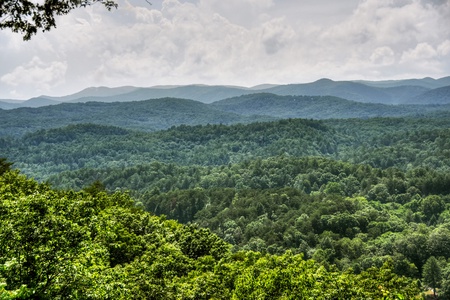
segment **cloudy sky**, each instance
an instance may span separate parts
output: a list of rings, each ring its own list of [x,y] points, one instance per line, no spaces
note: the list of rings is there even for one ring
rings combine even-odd
[[[21,36],[6,30],[0,31],[0,99],[25,99],[42,94],[56,96],[70,94],[91,86],[107,86],[111,87],[128,85],[145,87],[157,85],[204,84],[252,86],[264,83],[290,83],[311,82],[324,77],[336,80],[363,79],[375,80],[431,77],[438,78],[450,75],[450,0],[202,0],[150,0],[152,6],[145,0],[118,0],[119,8],[110,12],[100,5],[74,11],[57,19],[57,29],[34,36],[31,41],[24,42]]]

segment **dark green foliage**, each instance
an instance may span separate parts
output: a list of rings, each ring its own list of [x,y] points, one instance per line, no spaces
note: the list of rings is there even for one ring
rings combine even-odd
[[[89,193],[93,195],[95,195],[101,192],[105,192],[106,190],[105,186],[98,180],[97,180],[92,183],[92,184],[87,187],[86,187],[83,189],[84,191]]]
[[[251,116],[252,115],[264,115],[281,118],[303,118],[324,119],[337,118],[335,119],[358,118],[391,117],[397,117],[420,114],[443,110],[448,110],[448,106],[398,105],[395,106],[375,103],[362,103],[361,99],[352,99],[360,102],[349,101],[344,99],[351,99],[353,95],[342,95],[341,98],[324,95],[322,96],[300,96],[305,94],[295,94],[299,96],[278,96],[274,94],[265,93],[263,94],[252,94],[219,101],[213,103],[212,107],[225,111]]]
[[[71,297],[75,295],[98,299],[115,291],[108,291],[108,285],[114,286],[125,271],[120,268],[144,259],[149,255],[155,258],[171,250],[177,258],[178,263],[168,266],[167,272],[151,275],[169,278],[180,275],[186,275],[188,271],[196,268],[195,260],[205,256],[211,256],[214,262],[228,254],[228,245],[206,230],[189,227],[184,228],[178,224],[155,217],[133,207],[133,202],[127,195],[118,193],[110,195],[98,191],[94,194],[85,192],[59,191],[52,190],[46,185],[40,185],[23,177],[15,172],[6,172],[0,178],[0,278],[4,278],[7,290],[27,293],[35,298],[44,299],[61,299]],[[147,267],[162,272],[156,264],[162,257],[155,261],[149,260]],[[7,295],[5,289],[0,289],[0,293],[2,297]],[[25,285],[26,291],[20,291]]]
[[[260,121],[273,120],[273,117],[263,116],[246,117],[238,114],[220,111],[200,102],[184,99],[164,98],[143,101],[107,103],[101,102],[73,103],[66,103],[36,108],[20,108],[12,110],[0,110],[0,118],[2,122],[0,126],[0,136],[21,136],[26,133],[34,132],[41,129],[47,129],[70,125],[91,123],[99,125],[118,126],[129,129],[137,129],[145,131],[152,131],[164,129],[179,125],[248,123],[254,121]]]
[[[283,297],[293,299],[305,298],[326,299],[339,297],[360,299],[377,298],[394,299],[398,297],[411,298],[419,293],[416,281],[396,275],[387,263],[380,268],[371,268],[357,275],[332,268],[328,270],[314,261],[305,261],[301,256],[288,252],[281,256],[266,255],[250,251],[231,254],[228,244],[207,230],[192,225],[186,226],[154,216],[134,207],[131,199],[125,194],[118,193],[110,194],[99,191],[95,193],[53,190],[47,185],[27,179],[15,171],[6,171],[0,177],[0,298],[5,299],[67,299],[71,298],[94,299],[238,299],[264,298],[271,299]]]
[[[6,158],[1,158],[0,156],[0,175],[1,175],[10,170],[13,163],[8,162]]]
[[[59,257],[87,263],[85,278],[77,273],[65,274],[67,293],[79,293],[78,286],[99,298],[128,298],[133,295],[138,298],[171,299],[209,299],[306,297],[330,299],[337,296],[335,286],[349,299],[412,298],[413,292],[402,293],[411,287],[411,280],[420,278],[430,257],[437,257],[442,268],[442,293],[447,293],[448,273],[447,261],[450,257],[450,192],[449,117],[443,113],[435,118],[389,118],[334,120],[323,121],[292,119],[253,124],[180,126],[150,133],[94,124],[81,124],[30,133],[18,138],[5,137],[0,140],[1,153],[30,175],[49,182],[59,189],[72,188],[80,192],[56,191],[28,180],[13,180],[18,172],[10,170],[10,164],[3,159],[5,183],[2,197],[8,201],[25,198],[16,212],[3,208],[4,216],[16,216],[13,228],[20,228],[22,210],[31,216],[30,227],[17,236],[18,245],[10,246],[31,255],[25,269],[31,275],[23,279],[15,268],[8,269],[14,278],[5,281],[17,293],[26,293],[21,284],[43,287],[39,275],[43,265],[50,272],[57,272],[37,259],[47,258],[56,268],[71,269]],[[39,224],[54,228],[63,236],[71,236],[70,240],[62,238],[47,247],[45,243],[53,237],[34,233]],[[181,222],[187,226],[149,215],[136,207]],[[80,252],[93,250],[92,260],[80,260]],[[19,233],[6,225],[3,232],[10,235]],[[62,293],[62,287],[56,287],[54,293]],[[33,243],[38,246],[30,249],[25,246]],[[91,269],[94,260],[99,267]],[[124,194],[119,191],[126,191],[134,200]],[[88,284],[96,281],[95,289]]]
[[[23,34],[23,40],[29,40],[32,35],[36,34],[38,30],[47,31],[56,26],[55,16],[67,14],[72,10],[79,7],[85,7],[97,3],[101,3],[109,10],[118,5],[112,0],[92,0],[78,1],[74,0],[66,1],[46,1],[42,3],[37,3],[30,1],[23,1],[25,0],[15,1],[6,0],[1,2],[0,7],[0,29],[8,28],[15,32]]]
[[[381,117],[437,118],[448,119],[450,104],[444,105],[400,105],[396,106],[370,103],[362,103],[329,96],[279,96],[271,94],[252,94],[235,98],[227,99],[211,104],[207,104],[192,100],[175,98],[163,98],[140,101],[107,103],[103,102],[65,103],[34,108],[21,108],[9,110],[0,110],[0,137],[9,136],[15,136],[19,137],[26,133],[34,132],[41,129],[47,129],[76,124],[90,123],[141,130],[146,132],[165,129],[175,126],[184,125],[230,124],[275,120],[282,118],[292,118],[335,119],[352,118],[363,119]],[[127,95],[117,96],[119,101],[127,101]],[[144,94],[137,100],[149,99]]]
[[[149,133],[127,131],[119,128],[95,125],[73,125],[63,128],[35,132],[16,139],[10,138],[0,139],[0,148],[4,156],[15,162],[15,166],[24,172],[40,180],[45,180],[52,174],[59,174],[63,171],[85,169],[107,169],[134,166],[138,169],[142,166],[155,161],[185,165],[223,165],[261,158],[266,158],[280,155],[297,157],[312,156],[323,156],[355,163],[366,164],[383,169],[393,167],[420,173],[420,170],[410,170],[415,167],[423,167],[427,173],[445,171],[450,165],[449,147],[450,133],[448,129],[450,117],[434,119],[389,119],[312,121],[295,119],[264,123],[227,126],[223,125],[187,126],[174,127],[169,130]],[[422,185],[428,193],[439,193],[445,190],[450,191],[450,176],[446,173],[441,173],[426,181],[416,182],[416,186]],[[385,184],[389,193],[405,192],[404,187],[394,173],[392,179]],[[100,178],[85,178],[84,186]]]
[[[189,257],[195,259],[208,255],[213,257],[218,260],[223,257],[223,254],[229,250],[229,244],[220,239],[216,236],[211,234],[210,231],[204,228],[199,228],[193,225],[189,225],[184,227],[182,231],[178,240],[178,244],[179,244],[182,252]]]
[[[333,138],[333,131],[317,121],[299,120],[283,120],[275,124],[267,123],[255,123],[247,125],[211,125],[190,127],[186,126],[175,127],[166,131],[152,133],[130,132],[98,125],[78,125],[26,135],[15,143],[8,143],[3,149],[10,158],[17,162],[17,167],[21,168],[26,174],[32,168],[35,178],[44,179],[48,173],[59,173],[63,171],[83,168],[122,167],[132,165],[138,165],[155,161],[174,163],[185,165],[221,165],[254,157],[263,157],[279,155],[284,153],[295,156],[318,155],[328,155],[333,153],[336,147]]]

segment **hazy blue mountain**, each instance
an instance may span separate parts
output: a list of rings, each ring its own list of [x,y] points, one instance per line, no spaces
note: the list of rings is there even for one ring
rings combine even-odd
[[[266,92],[281,95],[295,95],[328,96],[333,96],[349,100],[366,103],[373,103],[396,104],[404,103],[408,100],[423,93],[429,89],[421,86],[407,85],[384,87],[379,87],[371,86],[361,83],[349,81],[335,81],[328,79],[321,79],[312,83],[302,84],[281,85],[266,89],[263,91]]]
[[[416,96],[409,100],[409,103],[420,104],[450,104],[450,85],[448,86],[442,87],[430,90],[425,92],[420,95]]]
[[[78,99],[88,97],[109,97],[127,93],[131,92],[140,88],[136,87],[130,86],[123,86],[121,87],[110,88],[108,87],[90,87],[83,90],[74,94],[69,95],[60,97],[42,96],[40,98],[46,98],[54,100],[61,102],[69,102]]]
[[[432,89],[438,88],[450,85],[450,76],[438,79],[429,78],[386,81],[335,81],[328,79],[322,79],[309,83],[280,85],[268,84],[258,85],[250,88],[235,86],[219,86],[197,85],[173,86],[158,86],[145,88],[128,86],[112,88],[104,87],[91,87],[74,94],[61,97],[40,96],[39,99],[44,99],[61,102],[122,102],[166,98],[164,97],[189,99],[206,103],[210,103],[229,98],[245,95],[265,92],[283,96],[289,95],[328,96],[333,96],[349,100],[366,103],[401,104],[410,103],[412,98],[417,104],[417,97]],[[35,107],[53,104],[56,102],[39,101],[22,102],[21,106]],[[15,108],[15,106],[0,103],[0,108],[7,109]],[[447,103],[440,100],[435,100],[439,103]]]
[[[127,93],[105,97],[85,97],[74,100],[71,102],[86,102],[90,101],[113,102],[140,101],[150,99],[156,99],[168,97],[175,98],[189,99],[206,103],[210,103],[227,98],[238,96],[245,94],[254,93],[254,91],[241,87],[216,86],[198,85],[186,85],[188,86],[170,87],[161,87],[139,88]]]
[[[37,98],[32,98],[21,103],[20,106],[21,107],[29,107],[33,108],[52,105],[60,104],[62,102],[42,97],[35,97]]]
[[[249,94],[265,92],[280,95],[300,95],[323,96],[333,96],[355,101],[369,103],[399,104],[407,102],[407,100],[419,95],[428,90],[428,88],[418,85],[394,85],[390,87],[376,87],[356,82],[348,81],[335,81],[328,79],[322,79],[311,83],[280,85],[266,84],[260,85],[250,88],[231,86],[214,86],[202,85],[170,86],[143,88],[135,88],[128,92],[120,94],[108,95],[100,94],[85,96],[71,100],[71,102],[86,102],[90,101],[113,102],[137,101],[151,99],[157,99],[167,97],[190,99],[206,103],[210,103],[225,99]],[[434,82],[438,82],[438,80],[430,79]]]
[[[450,86],[450,76],[446,76],[448,77],[445,77],[435,80],[439,83],[439,87]]]
[[[302,84],[298,84],[282,85],[263,90],[266,92],[281,95],[298,95],[321,96],[333,96],[355,101],[369,103],[371,102],[376,103],[392,103],[392,97],[383,89],[372,87],[359,83],[348,81],[335,81],[328,79],[321,79],[312,83]]]
[[[37,97],[22,101],[14,100],[0,100],[0,109],[13,109],[23,107],[39,107],[44,106],[53,105],[61,103],[60,101],[53,100],[48,98],[47,99],[45,95],[41,97]]]
[[[20,104],[23,102],[21,101],[13,101],[5,99],[1,99],[0,102],[0,109],[12,109],[20,107]]]
[[[414,86],[410,85],[412,86],[400,86],[384,88],[385,93],[389,94],[391,98],[391,103],[389,104],[409,104],[411,99],[420,95],[428,91],[429,91],[429,89],[421,86]]]
[[[378,87],[382,87],[386,88],[390,87],[411,86],[416,86],[423,87],[429,89],[433,89],[450,85],[450,76],[439,78],[440,79],[435,79],[428,77],[420,79],[411,79],[397,80],[375,81],[369,81],[359,80],[354,82],[362,83],[369,86]]]
[[[266,89],[271,88],[278,86],[280,85],[274,84],[259,84],[261,85],[257,85],[249,88],[251,90],[261,91]]]
[[[443,110],[449,110],[450,106],[441,107],[439,106],[434,106],[390,105],[371,103],[364,103],[347,100],[331,96],[282,96],[266,93],[262,94],[258,94],[246,95],[234,98],[222,100],[211,104],[213,106],[224,111],[238,113],[245,115],[266,115],[279,118],[311,118],[316,119],[339,118],[357,118],[386,117],[414,115]]]

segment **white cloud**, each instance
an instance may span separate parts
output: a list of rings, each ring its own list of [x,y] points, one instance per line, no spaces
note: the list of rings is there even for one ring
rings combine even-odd
[[[328,28],[324,28],[318,36],[320,40],[319,44],[331,46],[322,50],[324,56],[329,57],[332,65],[340,62],[340,68],[334,67],[337,77],[383,79],[388,77],[395,78],[413,76],[444,76],[449,74],[448,64],[444,61],[429,60],[434,58],[436,47],[442,43],[442,38],[448,38],[450,34],[447,26],[440,26],[447,21],[445,17],[449,7],[448,2],[439,6],[426,4],[426,1],[412,0],[393,1],[387,0],[367,0],[361,2],[350,17],[342,22]],[[418,64],[416,71],[412,72],[412,67],[405,62]],[[426,63],[430,64],[427,70]]]
[[[11,72],[4,75],[0,78],[0,81],[12,87],[17,87],[25,85],[32,86],[37,91],[44,92],[49,90],[52,85],[62,84],[64,81],[64,76],[67,69],[67,65],[65,62],[55,61],[49,63],[45,63],[38,57],[33,57],[31,61],[22,66],[18,66]]]
[[[235,24],[249,28],[259,25],[259,21],[264,18],[274,5],[274,0],[230,0],[226,1],[220,0],[199,0],[198,8],[201,10],[209,14],[216,13],[222,16],[231,22]]]
[[[402,55],[400,60],[399,65],[404,71],[408,71],[412,74],[417,74],[429,72],[430,73],[438,73],[441,71],[442,65],[439,60],[438,51],[431,45],[427,43],[419,43],[414,48],[404,51]]]
[[[432,59],[436,57],[437,53],[435,49],[430,45],[427,43],[418,43],[414,49],[410,49],[404,52],[401,58],[401,63],[413,63],[417,61],[420,61]]]
[[[295,33],[293,29],[285,23],[283,19],[275,19],[262,25],[261,40],[267,54],[272,55],[279,51],[291,42],[292,42],[295,36]]]
[[[379,47],[374,50],[370,57],[370,61],[375,64],[384,65],[392,65],[395,61],[394,52],[390,47],[384,46],[383,47]]]
[[[439,55],[444,56],[446,56],[450,54],[450,40],[446,40],[439,45],[437,50],[438,50]]]
[[[335,79],[384,79],[414,76],[445,76],[450,74],[450,28],[447,23],[450,17],[450,1],[400,0],[348,0],[344,2],[331,0],[286,0],[282,1],[264,0],[154,0],[152,7],[145,2],[133,0],[119,0],[119,9],[109,12],[99,5],[77,10],[58,18],[58,28],[48,33],[39,33],[29,42],[22,42],[17,35],[0,32],[0,56],[2,67],[0,71],[0,98],[14,89],[34,96],[43,89],[52,94],[66,94],[93,85],[119,86],[124,85],[148,86],[160,84],[187,84],[192,83],[254,85],[267,82],[286,83],[312,81],[324,76]],[[19,73],[35,78],[20,81]]]

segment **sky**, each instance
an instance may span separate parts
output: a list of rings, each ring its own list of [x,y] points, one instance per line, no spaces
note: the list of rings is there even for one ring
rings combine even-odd
[[[312,82],[321,78],[337,80],[381,80],[432,77],[439,78],[450,75],[450,0],[213,0],[117,0],[119,7],[109,12],[99,4],[75,10],[57,18],[57,28],[47,32],[39,32],[29,41],[23,41],[21,35],[5,30],[0,31],[0,99],[26,99],[40,95],[59,96],[71,94],[91,86],[130,86],[147,87],[159,85],[178,85],[195,84],[251,86],[268,83],[281,84]]]

